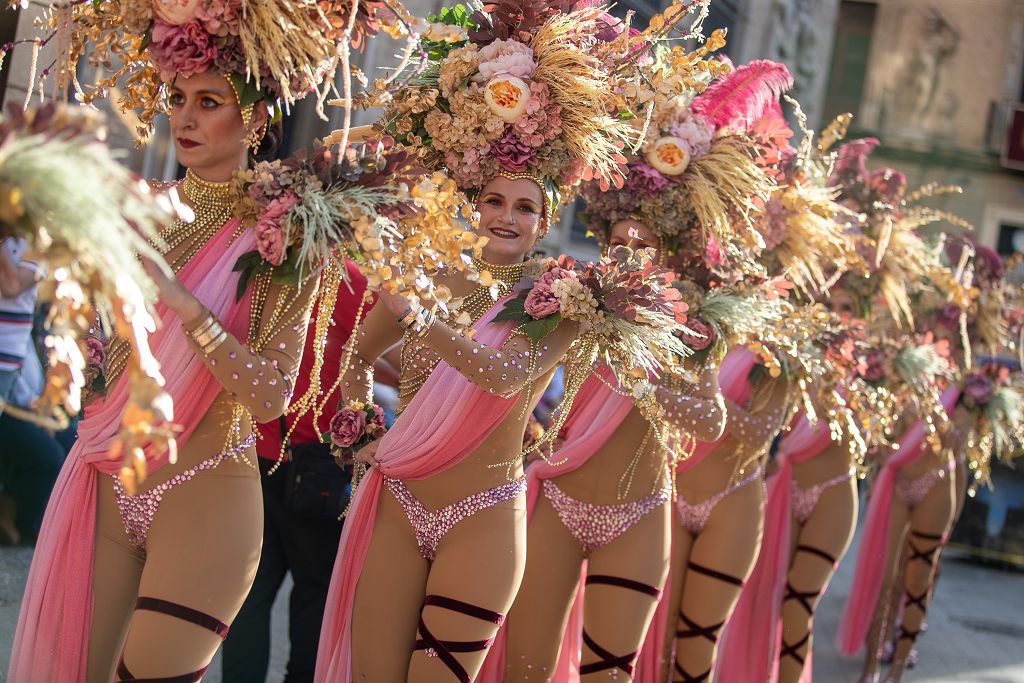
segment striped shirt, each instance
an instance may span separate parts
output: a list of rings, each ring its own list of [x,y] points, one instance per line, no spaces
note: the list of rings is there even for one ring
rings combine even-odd
[[[14,298],[0,298],[0,370],[18,370],[22,367],[30,342],[37,292],[37,286],[32,286]],[[6,239],[0,246],[6,251],[10,264],[20,268],[29,268],[38,272],[38,265],[21,259],[28,245],[25,240],[17,238]]]

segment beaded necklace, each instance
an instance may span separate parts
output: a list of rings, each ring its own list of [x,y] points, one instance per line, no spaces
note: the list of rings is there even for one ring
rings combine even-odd
[[[183,245],[187,245],[170,263],[173,270],[178,273],[223,226],[230,218],[235,205],[236,193],[232,182],[212,182],[201,179],[189,168],[181,185],[182,192],[194,211],[194,219],[190,222],[181,219],[177,220],[161,235],[166,246],[162,253],[166,256]]]
[[[235,203],[235,193],[231,182],[213,183],[200,178],[190,168],[180,185],[182,192],[193,208],[195,219],[189,223],[179,218],[160,234],[163,245],[161,253],[165,256],[183,245],[187,245],[169,264],[177,275],[182,269],[223,226],[230,219]],[[112,387],[123,372],[132,351],[130,343],[120,338],[114,338],[110,342],[107,365],[107,387]]]
[[[440,360],[436,353],[420,341],[415,338],[415,332],[407,331],[404,336],[401,358],[401,371],[399,387],[399,400],[404,404],[422,387]],[[478,272],[489,272],[497,291],[497,299],[507,296],[522,279],[527,262],[508,265],[491,264],[475,257],[472,262]],[[475,324],[496,303],[489,286],[478,284],[470,294],[466,296],[458,312],[465,312],[470,316],[471,324]]]

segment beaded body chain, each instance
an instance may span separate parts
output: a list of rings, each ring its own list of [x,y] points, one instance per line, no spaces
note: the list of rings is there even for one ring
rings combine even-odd
[[[469,326],[476,323],[494,306],[496,301],[508,295],[523,277],[526,263],[507,265],[494,265],[475,258],[473,262],[478,272],[489,272],[493,280],[493,286],[478,284],[470,294],[466,296],[459,310],[460,318],[464,312],[468,317]],[[399,389],[399,404],[404,408],[429,377],[440,361],[438,354],[417,337],[415,330],[409,329],[403,334]],[[463,318],[462,323],[468,322]]]

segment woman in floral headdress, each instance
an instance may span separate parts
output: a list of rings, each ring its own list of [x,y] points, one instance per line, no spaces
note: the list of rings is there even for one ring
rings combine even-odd
[[[967,306],[967,290],[961,283],[962,270],[949,269],[915,232],[917,227],[942,220],[963,226],[962,218],[915,204],[918,198],[956,189],[930,186],[912,194],[907,191],[905,176],[893,169],[866,170],[866,159],[878,141],[861,139],[841,148],[835,178],[842,189],[841,201],[864,215],[857,241],[868,267],[847,276],[846,285],[865,302],[880,301],[887,318],[875,312],[868,321],[873,352],[865,359],[864,379],[890,393],[892,407],[882,444],[874,455],[880,467],[873,481],[858,549],[854,578],[838,631],[839,649],[852,656],[867,642],[863,679],[876,681],[891,597],[905,593],[907,606],[888,680],[900,681],[924,617],[934,565],[950,528],[955,506],[950,418],[962,389],[948,378],[963,359],[957,348],[929,333],[912,334],[914,303],[923,292],[934,291],[956,306]]]
[[[582,267],[565,258],[545,263],[526,259],[550,227],[559,193],[590,177],[609,184],[619,178],[620,146],[629,133],[628,125],[615,118],[610,69],[627,50],[626,38],[596,9],[567,10],[571,3],[499,2],[469,17],[461,6],[443,11],[425,37],[424,47],[440,62],[398,97],[379,126],[448,171],[476,201],[479,236],[487,238],[477,262],[479,281],[453,276],[442,283],[462,305],[445,320],[428,315],[405,298],[383,296],[356,336],[358,343],[343,391],[350,402],[338,415],[351,415],[351,402],[367,400],[373,360],[397,342],[403,340],[399,418],[384,438],[354,454],[372,467],[357,489],[343,534],[322,633],[317,673],[318,681],[474,680],[518,589],[526,562],[525,483],[521,453],[527,418],[557,364],[564,363],[567,402],[591,372],[593,337],[606,338],[608,329],[633,330],[656,319],[675,322],[677,297],[661,283],[665,274],[639,255],[621,266],[610,261]],[[555,434],[549,433],[527,450],[543,454]],[[653,339],[633,349],[643,356],[666,342]]]
[[[968,306],[962,308],[926,292],[918,301],[920,309],[932,311],[921,325],[940,343],[947,344],[960,373],[957,384],[960,393],[941,441],[954,459],[950,476],[943,477],[951,489],[953,501],[945,538],[951,533],[962,511],[969,489],[988,484],[992,457],[999,457],[1007,461],[1019,453],[1024,443],[1024,414],[1020,376],[998,361],[998,355],[1010,346],[1005,319],[1007,287],[1002,280],[1003,268],[999,254],[962,236],[948,235],[945,252],[947,264],[970,284],[972,296]],[[928,572],[918,571],[910,559],[916,554],[908,545],[903,546],[892,579],[887,576],[869,637],[884,643],[881,660],[893,664],[886,680],[899,680],[906,668],[913,668],[917,660],[916,640],[906,637],[906,632],[924,631],[925,607],[930,605],[938,573],[941,548],[931,554],[932,566]],[[929,523],[940,525],[945,518],[945,510],[935,512]],[[923,601],[914,599],[914,595],[924,592],[928,597]],[[897,588],[902,581],[903,591]]]
[[[843,132],[844,119],[829,127],[817,142],[806,128],[800,146],[782,145],[773,166],[779,185],[768,204],[761,225],[766,244],[761,258],[770,272],[784,274],[802,300],[813,302],[806,309],[814,312],[813,299],[826,299],[836,316],[820,311],[820,332],[799,352],[817,364],[802,408],[776,442],[772,474],[768,477],[762,541],[757,561],[723,635],[716,674],[720,680],[797,680],[810,649],[810,617],[817,598],[851,538],[856,518],[856,485],[851,473],[851,454],[862,455],[863,438],[849,409],[854,394],[847,382],[859,338],[851,298],[829,284],[853,259],[853,242],[844,230],[855,214],[835,201],[838,191],[829,186],[827,172],[832,159],[824,153]],[[765,119],[760,126],[788,139],[793,134],[781,117]],[[781,669],[776,671],[780,648],[786,655]],[[790,659],[798,663],[795,673],[786,668]],[[791,98],[787,98],[795,107],[800,121],[803,113]],[[785,617],[780,643],[779,623]],[[826,565],[820,560],[836,558]]]
[[[655,383],[652,396],[636,396],[617,385],[607,368],[599,369],[583,386],[573,412],[562,431],[554,454],[555,466],[539,460],[528,467],[528,561],[522,587],[480,680],[566,680],[574,673],[630,677],[664,583],[668,563],[673,454],[666,446],[680,442],[683,433],[712,441],[720,436],[724,415],[717,389],[717,363],[711,360],[695,375],[677,371]],[[605,252],[624,246],[656,253],[659,261],[667,262],[664,253],[677,237],[651,217],[641,218],[639,209],[632,214],[606,210],[609,196],[621,196],[620,202],[629,201],[655,172],[646,176],[638,166],[650,171],[642,157],[631,160],[624,188],[604,193],[596,181],[583,186],[588,205],[586,218]],[[644,70],[674,92],[695,72],[680,49],[670,55],[680,67],[676,74],[649,63]],[[691,335],[683,340],[690,348],[704,349],[710,341]],[[701,55],[719,45],[721,35],[715,35]]]
[[[277,268],[300,246],[283,238],[294,196],[243,220],[233,175],[251,163],[251,152],[270,152],[276,143],[271,112],[296,100],[333,70],[343,36],[332,30],[331,21],[348,22],[345,14],[284,0],[245,4],[230,0],[141,0],[116,3],[77,3],[54,8],[55,28],[72,38],[59,77],[70,83],[79,55],[122,63],[121,70],[82,93],[89,100],[126,76],[124,107],[140,107],[145,125],[165,103],[178,160],[188,169],[184,181],[167,189],[191,219],[176,221],[159,235],[163,260],[145,257],[145,268],[157,287],[159,329],[150,341],[154,358],[142,358],[119,336],[108,341],[99,389],[78,428],[79,437],[51,497],[24,596],[9,671],[11,681],[200,680],[250,587],[260,553],[262,497],[255,462],[253,422],[276,419],[287,408],[317,281],[320,263],[299,261],[290,276]],[[128,402],[130,369],[155,359],[160,365],[175,414],[163,405],[165,418],[179,426],[176,452],[151,445],[158,431],[124,443],[119,432],[125,411],[138,410]],[[239,280],[247,263],[255,278]],[[156,416],[134,415],[133,421],[156,420]],[[291,33],[282,27],[282,16],[292,23]]]
[[[785,406],[786,383],[762,373],[753,380],[755,399],[728,389],[728,384],[745,385],[755,356],[739,349],[719,372],[718,364],[730,344],[741,342],[780,313],[774,288],[744,285],[744,273],[754,275],[753,265],[742,253],[755,249],[759,240],[754,220],[774,184],[757,161],[758,148],[751,130],[791,81],[784,67],[757,62],[719,79],[690,103],[685,97],[657,97],[649,116],[651,131],[629,169],[626,192],[590,193],[588,211],[594,233],[604,234],[617,223],[640,216],[644,225],[657,236],[680,278],[676,284],[689,307],[687,342],[700,350],[699,376],[718,371],[728,414],[724,436],[703,428],[690,434],[682,428],[675,443],[677,501],[668,579],[636,667],[636,680],[656,681],[668,678],[675,632],[693,627],[698,638],[681,637],[676,666],[696,680],[710,668],[719,627],[740,592],[732,576],[744,576],[756,551],[759,534],[760,487],[747,484],[760,480],[759,467],[747,468],[773,437]],[[669,64],[654,67],[655,80],[672,73]],[[724,555],[718,532],[731,538]],[[693,592],[688,604],[683,599],[684,583]],[[742,368],[726,370],[742,357]],[[681,603],[686,610],[681,621],[677,614]],[[714,500],[691,505],[684,500]],[[713,530],[716,539],[704,543]],[[712,77],[721,72],[712,66]]]

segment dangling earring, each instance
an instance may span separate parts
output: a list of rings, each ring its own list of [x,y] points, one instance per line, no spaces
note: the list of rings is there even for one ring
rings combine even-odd
[[[257,129],[253,130],[247,138],[247,143],[254,155],[258,153],[259,147],[265,134],[266,128],[266,124]]]

